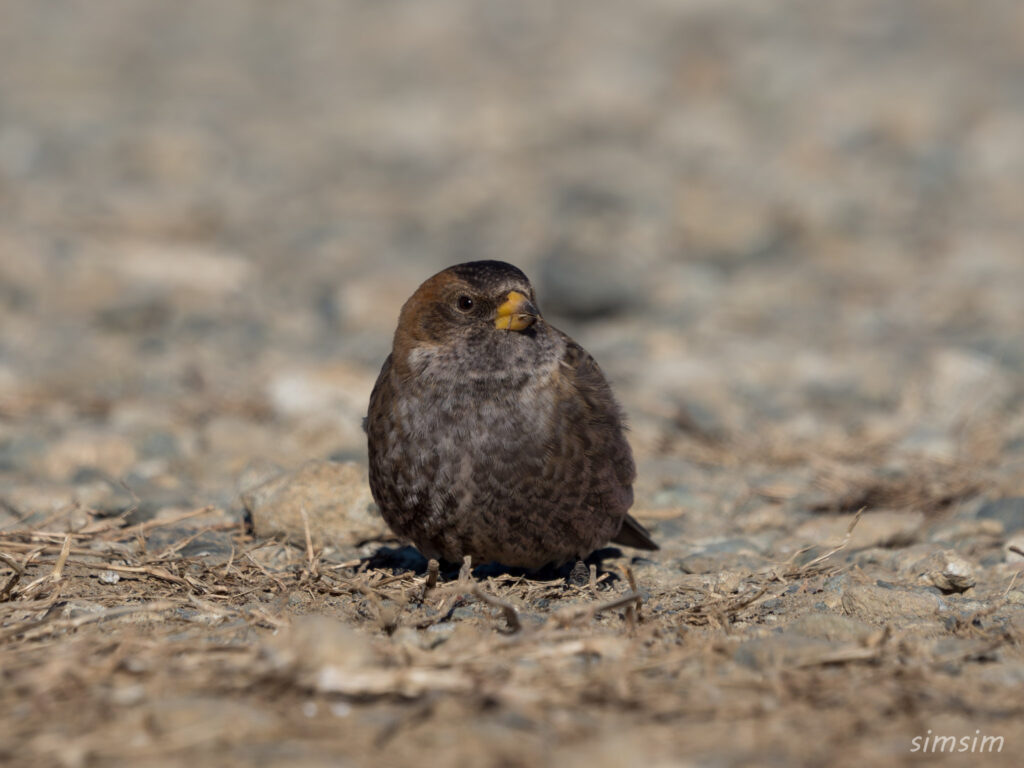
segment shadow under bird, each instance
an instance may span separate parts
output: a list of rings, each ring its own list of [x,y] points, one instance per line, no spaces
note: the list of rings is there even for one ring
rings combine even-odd
[[[646,550],[659,549],[648,533],[627,511],[633,503],[634,459],[624,433],[623,415],[599,366],[583,348],[543,319],[527,276],[513,265],[497,261],[479,261],[452,266],[426,280],[402,307],[392,351],[383,366],[371,396],[367,421],[370,487],[385,521],[397,535],[410,539],[425,556],[456,563],[468,555],[477,563],[490,562],[531,569],[579,560],[610,542]]]

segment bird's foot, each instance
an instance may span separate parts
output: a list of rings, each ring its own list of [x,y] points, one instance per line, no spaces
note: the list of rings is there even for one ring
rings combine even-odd
[[[468,582],[472,580],[472,569],[473,569],[471,556],[467,555],[463,558],[463,563],[460,569],[458,580],[461,582]]]
[[[588,585],[590,581],[590,570],[581,558],[575,562],[575,563],[567,579],[567,584],[570,586],[583,587]]]
[[[428,559],[426,575],[423,587],[423,591],[421,596],[421,600],[425,597],[427,593],[436,588],[439,577],[439,564],[438,560],[434,558]]]

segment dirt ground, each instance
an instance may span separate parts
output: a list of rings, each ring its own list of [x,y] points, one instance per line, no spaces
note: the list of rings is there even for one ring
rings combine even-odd
[[[166,3],[152,0],[81,3],[5,0],[0,6],[0,764],[44,766],[467,766],[1020,765],[1024,726],[1024,13],[1017,2],[727,3],[593,0]],[[527,576],[486,565],[427,589],[423,558],[388,534],[367,504],[362,416],[403,300],[433,271],[474,257],[511,260],[534,278],[542,311],[599,359],[628,413],[639,471],[634,512],[663,547],[648,558],[610,548],[595,555],[590,585],[569,586],[559,573]],[[286,519],[300,492],[312,513]]]

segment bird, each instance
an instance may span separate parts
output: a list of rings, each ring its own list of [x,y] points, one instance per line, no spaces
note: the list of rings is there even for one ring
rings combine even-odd
[[[517,266],[487,259],[454,265],[426,279],[402,306],[391,349],[372,390],[366,420],[370,490],[384,520],[396,535],[411,541],[425,557],[450,562],[494,563],[530,570],[581,562],[591,553],[610,542],[644,550],[658,550],[648,531],[628,512],[634,500],[635,461],[625,434],[624,414],[598,364],[578,343],[543,319],[529,278]]]

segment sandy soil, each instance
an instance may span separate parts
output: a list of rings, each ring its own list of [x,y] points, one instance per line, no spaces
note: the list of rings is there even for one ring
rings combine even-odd
[[[1016,2],[913,2],[725,4],[702,2],[224,2],[196,4],[119,0],[89,5],[8,0],[0,11],[0,763],[49,766],[302,765],[1018,765],[1024,742],[1024,226],[1024,13]],[[382,528],[367,505],[361,420],[402,301],[433,271],[472,258],[505,258],[533,276],[545,315],[595,354],[627,409],[640,470],[635,511],[663,546],[650,559],[605,549],[585,587],[486,567],[426,590],[423,559]],[[304,492],[317,503],[308,531],[285,514],[308,461],[331,461]],[[275,476],[284,496],[269,501],[252,490]]]

